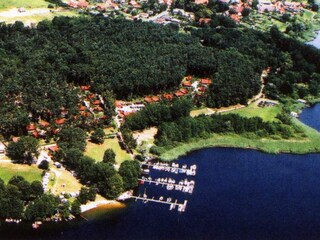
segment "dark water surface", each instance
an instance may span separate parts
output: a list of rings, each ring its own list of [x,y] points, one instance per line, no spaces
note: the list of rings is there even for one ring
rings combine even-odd
[[[145,185],[139,188],[141,193],[145,191],[150,196],[169,196],[181,200],[188,199],[186,213],[180,214],[175,210],[169,211],[169,207],[157,204],[137,202],[133,202],[125,209],[115,210],[101,215],[97,218],[87,221],[42,226],[39,231],[32,231],[28,225],[26,230],[22,226],[10,228],[2,227],[0,233],[0,239],[47,239],[52,240],[59,239],[84,239],[98,240],[103,239],[244,239],[320,239],[320,154],[292,155],[288,154],[272,155],[253,150],[226,148],[214,148],[197,151],[178,160],[179,164],[197,164],[198,168],[197,176],[187,178],[196,180],[195,190],[192,195],[168,191],[158,186]],[[319,130],[320,104],[314,108],[305,110],[300,119]],[[169,176],[178,176],[154,171],[150,173],[152,177]]]

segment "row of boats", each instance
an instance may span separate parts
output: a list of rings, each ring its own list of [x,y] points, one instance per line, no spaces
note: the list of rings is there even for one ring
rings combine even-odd
[[[169,172],[177,174],[182,173],[191,176],[195,176],[196,174],[197,166],[195,165],[190,166],[190,168],[188,169],[186,164],[185,164],[181,166],[180,167],[178,163],[173,163],[171,164],[167,163],[157,162],[159,163],[149,164],[150,167],[151,165],[153,169],[163,171]]]

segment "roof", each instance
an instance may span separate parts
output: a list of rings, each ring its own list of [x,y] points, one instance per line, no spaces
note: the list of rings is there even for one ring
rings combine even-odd
[[[56,124],[61,125],[65,123],[66,121],[66,119],[64,118],[60,118],[62,119],[56,119],[55,122]]]
[[[40,137],[39,136],[39,132],[36,130],[35,129],[32,133],[32,136],[36,138]]]
[[[163,94],[163,98],[165,98],[167,100],[172,100],[174,96],[173,94]]]
[[[83,86],[80,86],[80,89],[83,91],[90,90],[91,86],[87,85]]]
[[[154,100],[150,97],[145,97],[144,100],[148,103],[152,103],[153,101]]]
[[[19,141],[20,137],[12,137],[12,141],[15,142],[15,143]]]
[[[101,101],[100,100],[96,100],[92,103],[95,105],[100,105]]]
[[[207,24],[211,22],[211,19],[209,18],[200,18],[199,21],[199,23],[206,23]]]
[[[86,109],[86,107],[84,106],[80,106],[80,111],[85,111]]]
[[[99,106],[97,107],[96,108],[95,106],[94,111],[102,112],[103,110],[103,108]]]
[[[186,94],[188,94],[188,90],[184,88],[180,89],[179,91],[185,95]]]
[[[59,150],[59,147],[57,145],[53,145],[55,146],[52,146],[48,148],[51,152],[55,152]]]
[[[207,85],[211,84],[212,81],[208,78],[204,78],[200,80],[200,83],[203,84]]]
[[[192,85],[191,81],[185,81],[185,83],[184,81],[182,85],[186,87],[191,87]]]
[[[182,92],[178,91],[177,92],[176,91],[174,95],[177,97],[185,96],[184,95]]]
[[[39,123],[42,127],[46,127],[50,126],[50,123],[46,121],[42,120],[40,120]]]
[[[157,96],[153,96],[151,97],[153,102],[159,102],[160,100],[161,99]]]
[[[36,129],[36,125],[32,123],[28,125],[27,124],[26,129],[28,131],[32,131]]]
[[[194,78],[190,75],[186,77],[187,82],[188,81],[190,81]]]
[[[195,0],[195,4],[208,4],[209,1],[207,0]]]

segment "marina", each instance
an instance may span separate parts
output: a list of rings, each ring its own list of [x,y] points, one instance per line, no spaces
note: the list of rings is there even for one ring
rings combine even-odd
[[[156,186],[161,185],[162,187],[166,186],[166,189],[169,190],[174,190],[192,194],[194,189],[195,183],[196,182],[192,180],[190,181],[186,179],[180,181],[176,183],[176,181],[175,179],[167,178],[159,178],[153,179],[150,177],[147,178],[142,176],[139,180],[138,178],[140,184],[148,183],[151,184],[155,184]]]
[[[177,163],[171,163],[173,164],[159,162],[155,163],[149,162],[145,163],[143,163],[140,165],[148,167],[143,170],[145,173],[149,173],[148,168],[153,168],[151,169],[162,171],[169,172],[173,173],[178,174],[180,173],[185,174],[188,176],[195,176],[197,171],[197,167],[195,164],[190,166],[190,168],[188,168],[186,164],[184,164],[180,167],[181,166]]]

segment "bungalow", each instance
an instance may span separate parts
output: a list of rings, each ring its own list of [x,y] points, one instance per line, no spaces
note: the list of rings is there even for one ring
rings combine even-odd
[[[93,103],[93,105],[100,105],[101,101],[99,100],[95,100]]]
[[[189,93],[189,91],[187,89],[183,88],[179,90],[183,95],[185,95]]]
[[[91,89],[91,86],[87,85],[83,86],[80,86],[80,89],[83,91],[87,91]]]
[[[299,117],[298,113],[294,112],[291,112],[290,115],[291,117],[298,118]]]
[[[52,153],[59,151],[59,147],[55,144],[55,145],[49,147],[48,150]]]
[[[135,1],[136,0],[132,0],[129,2],[129,6],[130,5],[135,8],[139,8],[142,6]]]
[[[173,100],[174,96],[173,94],[163,94],[163,98],[170,101]]]
[[[298,99],[297,102],[304,104],[308,103],[307,102],[307,101],[302,99]]]
[[[40,126],[45,128],[51,125],[50,124],[50,123],[46,121],[42,120],[39,121]]]
[[[144,98],[145,102],[150,103],[154,102],[153,101],[151,97],[146,97]]]
[[[185,95],[179,91],[178,91],[173,94],[177,97],[181,97]]]
[[[191,81],[186,81],[182,83],[182,86],[187,87],[192,87],[192,85]]]
[[[202,4],[207,5],[209,1],[210,0],[195,0],[195,4]]]
[[[19,141],[20,137],[12,137],[11,141],[12,139],[12,143],[13,142],[17,143]]]
[[[66,121],[66,119],[64,118],[59,118],[61,119],[56,119],[55,122],[57,125],[63,125]]]
[[[40,135],[38,131],[36,130],[35,130],[30,134],[35,138],[39,138]]]
[[[194,78],[190,75],[186,77],[187,82],[188,81],[190,81]]]
[[[103,112],[104,111],[102,107],[98,106],[99,107],[95,107],[94,110],[94,111],[99,112]]]
[[[86,107],[82,105],[83,106],[80,106],[79,110],[81,111],[85,111],[86,109]]]
[[[209,24],[211,22],[211,18],[200,18],[199,21],[200,24],[204,24],[202,23]]]
[[[31,132],[35,130],[36,130],[36,125],[32,123],[30,123],[30,124],[26,126],[26,130],[29,132]]]
[[[151,97],[153,102],[159,102],[160,100],[161,99],[157,96],[153,96]]]
[[[213,82],[211,80],[207,78],[204,78],[200,80],[200,83],[204,85],[209,85]]]

